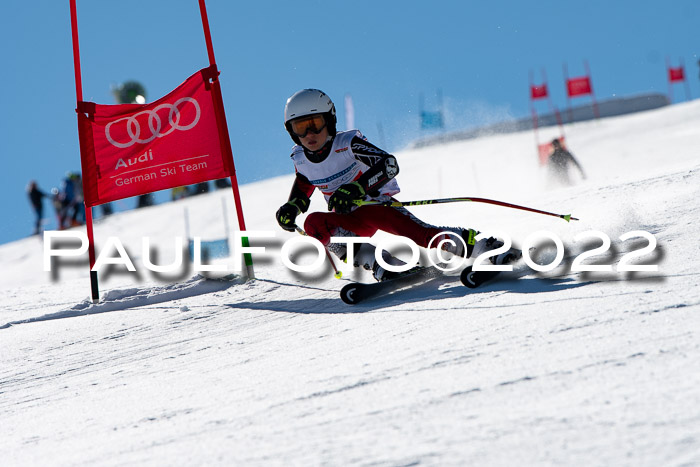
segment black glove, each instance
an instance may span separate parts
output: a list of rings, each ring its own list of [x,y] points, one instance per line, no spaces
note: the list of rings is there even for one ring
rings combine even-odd
[[[328,210],[343,214],[350,213],[353,207],[356,206],[355,202],[363,199],[366,193],[364,188],[357,182],[354,182],[342,185],[330,196],[328,203]]]
[[[295,221],[298,214],[305,211],[308,207],[308,203],[305,203],[301,200],[295,198],[289,201],[280,207],[276,214],[276,218],[279,225],[285,230],[290,232],[294,232],[296,227]]]

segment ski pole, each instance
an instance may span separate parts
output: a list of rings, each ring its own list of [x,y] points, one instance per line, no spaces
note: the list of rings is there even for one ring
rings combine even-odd
[[[332,258],[328,250],[324,245],[324,249],[326,253],[326,255],[334,271],[334,276],[337,280],[338,279],[342,278],[342,272],[338,270],[333,259]],[[304,236],[308,236],[308,234],[301,228],[295,224],[295,228],[298,233]]]
[[[358,206],[373,205],[378,205],[394,207],[400,207],[439,204],[461,202],[474,202],[491,204],[516,209],[562,218],[568,222],[571,220],[580,220],[574,217],[569,214],[563,215],[518,205],[490,199],[482,198],[455,197],[448,198],[400,202],[398,201],[364,201],[360,200],[355,202]]]

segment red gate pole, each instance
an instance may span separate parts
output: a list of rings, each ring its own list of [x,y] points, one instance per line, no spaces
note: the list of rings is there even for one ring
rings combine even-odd
[[[533,94],[533,89],[534,83],[532,70],[530,70],[529,75],[529,86],[528,91],[530,95],[530,107],[532,119],[532,123],[535,140],[536,144],[536,148],[538,160],[540,159],[539,152],[538,122],[538,118],[534,103]]]
[[[593,108],[596,119],[600,119],[600,115],[592,83],[592,77],[587,59],[584,63],[586,74],[590,87],[590,91],[593,104]]]
[[[669,101],[672,105],[673,103],[673,84],[670,75],[670,60],[668,56],[666,56],[666,70],[668,85],[668,93]]]
[[[683,71],[683,79],[685,87],[686,95],[687,100],[690,101],[691,99],[690,89],[688,80],[686,76],[685,75],[685,67],[683,58],[681,56],[680,62],[681,68]]]
[[[569,92],[569,87],[568,68],[566,62],[564,62],[563,67],[563,71],[566,88],[567,104],[568,119],[568,123],[572,123],[573,117],[571,106],[571,98]]]
[[[79,112],[78,108],[83,99],[78,36],[77,17],[76,0],[70,0],[71,25],[76,91],[76,99],[77,103],[76,112]],[[86,202],[83,201],[85,208],[85,216],[88,241],[88,249],[90,270],[91,295],[93,303],[99,302],[99,292],[97,272],[92,270],[96,262],[93,228],[92,211],[92,207],[88,207]],[[79,138],[83,138],[81,132],[79,131]],[[80,122],[78,121],[79,130],[80,129]]]
[[[230,178],[239,228],[242,232],[246,230],[242,207],[231,146],[225,115],[222,95],[216,65],[208,19],[206,9],[205,0],[199,0],[199,4],[208,55],[210,64],[217,72],[213,78],[213,95],[215,103],[217,124],[219,128],[222,151],[228,158],[228,162],[231,166],[231,174]],[[244,256],[247,279],[254,279],[255,277],[253,268],[252,257],[248,252]],[[249,247],[249,241],[247,237],[242,237],[242,247]]]
[[[548,93],[547,99],[551,112],[554,113],[558,126],[559,126],[561,135],[564,136],[564,131],[562,119],[559,110],[554,105],[550,94]],[[542,67],[542,76],[545,83],[547,83],[547,79],[546,70]]]
[[[531,109],[533,122],[533,126],[536,145],[536,148],[538,159],[541,163],[540,151],[539,147],[540,147],[538,131],[538,119],[536,111],[533,104],[531,102]]]

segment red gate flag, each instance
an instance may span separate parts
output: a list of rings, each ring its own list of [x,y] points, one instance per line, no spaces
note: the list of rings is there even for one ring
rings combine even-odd
[[[685,81],[684,70],[683,66],[676,68],[670,68],[670,66],[668,70],[669,78],[669,82],[673,83],[674,82]]]
[[[531,100],[535,100],[548,97],[548,91],[547,86],[548,85],[544,84],[540,86],[535,85],[531,85]]]
[[[85,204],[89,207],[112,201],[165,189],[228,177],[233,173],[231,157],[224,157],[215,108],[212,81],[219,75],[214,65],[197,72],[166,96],[149,104],[102,105],[83,101],[78,102],[78,112]]]
[[[572,78],[567,80],[567,89],[568,97],[574,97],[582,95],[587,95],[592,94],[592,88],[589,76],[583,76],[585,77]]]

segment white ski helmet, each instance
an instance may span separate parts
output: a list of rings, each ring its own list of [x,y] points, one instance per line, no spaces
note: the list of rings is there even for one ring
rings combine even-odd
[[[291,128],[290,121],[297,118],[309,115],[319,114],[323,114],[325,119],[329,135],[336,136],[336,126],[337,122],[335,106],[331,99],[322,91],[315,89],[304,89],[297,92],[288,99],[286,103],[284,115],[285,127],[295,143],[300,144],[300,140],[293,132]]]

